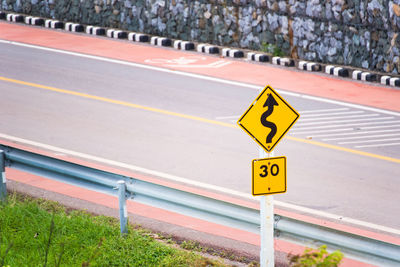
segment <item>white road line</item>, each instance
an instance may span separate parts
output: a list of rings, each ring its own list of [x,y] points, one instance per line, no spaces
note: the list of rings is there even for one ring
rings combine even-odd
[[[368,145],[354,146],[357,148],[366,148],[377,147],[392,146],[400,146],[400,143],[388,143],[384,144],[380,144]]]
[[[369,131],[362,131],[360,127],[360,130],[355,130],[354,132],[348,133],[338,133],[334,134],[318,135],[314,135],[311,137],[316,138],[327,137],[342,136],[357,135],[361,135],[378,133],[395,132],[400,132],[400,129],[391,130],[387,130]]]
[[[208,76],[190,73],[181,71],[165,69],[165,68],[130,62],[126,61],[107,58],[99,56],[96,56],[73,52],[52,48],[37,46],[24,43],[5,40],[0,40],[1,43],[36,49],[74,56],[118,64],[124,65],[167,73],[194,78],[216,82],[236,86],[257,90],[258,93],[264,86],[254,85],[246,83],[231,81],[220,78],[216,78]],[[382,109],[364,106],[356,104],[347,103],[335,100],[326,99],[324,98],[296,93],[278,89],[277,92],[283,95],[291,96],[326,103],[334,104],[343,106],[347,108],[339,108],[334,110],[347,110],[350,108],[354,108],[376,112],[391,115],[400,116],[400,112],[390,111]],[[313,110],[309,111],[304,111],[299,113],[307,113],[320,112],[325,110]],[[335,109],[327,109],[331,111]]]
[[[161,172],[140,167],[107,159],[102,158],[86,154],[65,149],[29,140],[0,133],[0,138],[6,139],[12,141],[56,152],[94,161],[105,164],[132,170],[174,181],[183,183],[201,188],[213,190],[222,194],[228,194],[252,201],[259,198],[254,197],[249,194],[240,192],[226,188],[195,181],[185,178]],[[345,217],[338,215],[303,207],[296,205],[274,200],[274,205],[309,214],[352,224],[393,234],[400,235],[400,229],[393,228],[375,224],[355,219]]]
[[[387,128],[395,128],[400,127],[400,124],[392,124],[394,125],[381,126],[377,126],[363,127],[359,128],[363,130],[368,129],[373,129],[380,128],[378,129]],[[400,121],[395,121],[395,123],[400,123]]]
[[[17,42],[5,40],[0,39],[0,43],[10,44],[13,45],[52,52],[85,58],[106,62],[140,68],[178,75],[183,76],[205,80],[222,83],[226,84],[254,89],[258,91],[263,88],[260,86],[254,85],[238,82],[221,79],[192,73],[168,69],[154,66],[131,62],[120,60],[91,55],[68,51],[52,48],[44,47]],[[282,91],[281,94],[287,94],[291,95],[291,93]]]
[[[310,118],[321,117],[329,115],[329,116],[336,115],[343,115],[358,114],[366,112],[364,111],[350,111],[348,112],[340,112],[328,113],[320,114],[322,113],[316,114],[307,114],[303,115],[302,113],[302,118]]]
[[[300,132],[295,131],[291,131],[290,133],[296,135],[311,134],[318,133],[335,132],[353,131],[354,131],[354,128],[343,128],[341,129],[328,130],[312,131],[304,131],[306,132],[298,131]]]
[[[291,132],[295,132],[305,130],[321,129],[334,128],[338,128],[338,125],[330,125],[326,126],[308,127],[302,127],[294,126],[294,127]],[[342,125],[340,126],[347,127],[351,126],[351,127],[355,126],[370,125],[374,125],[394,123],[398,123],[400,121],[384,121],[382,122],[377,122],[361,123],[357,123],[351,124],[353,123],[347,124]]]
[[[379,118],[375,118],[361,119],[353,120],[355,119],[349,120],[343,120],[339,121],[335,124],[336,126],[337,127],[341,125],[345,122],[352,122],[369,121],[375,121],[392,119],[395,117],[381,117]],[[307,123],[303,123],[300,121],[298,122],[300,126],[318,125],[323,124],[332,124],[332,122],[330,121],[315,122]]]
[[[340,111],[345,111],[350,109],[348,108],[334,108],[332,109],[325,109],[309,110],[299,111],[300,114],[317,113],[323,112]]]
[[[339,116],[328,117],[318,118],[311,118],[301,119],[298,121],[306,122],[311,121],[315,121],[332,120],[337,120],[351,118],[357,118],[372,117],[376,117],[381,115],[375,113],[375,114],[371,114],[357,115]]]
[[[400,139],[400,138],[391,138],[387,139],[380,139],[374,140],[358,141],[344,142],[340,142],[337,144],[349,144],[366,143],[380,142],[393,141],[399,141]]]
[[[390,137],[393,136],[400,136],[400,133],[396,133],[394,134],[390,134],[372,135],[363,136],[351,137],[333,138],[321,139],[324,141],[332,141],[349,140],[361,139],[372,138]]]
[[[164,66],[172,67],[183,68],[216,68],[220,68],[227,65],[231,64],[233,62],[225,61],[227,62],[216,61],[218,62],[202,65],[192,65],[186,64],[188,65],[180,64],[164,64]],[[214,64],[217,63],[219,64]]]
[[[232,119],[239,119],[240,117],[240,115],[234,115],[230,116],[220,116],[214,118],[217,120]]]

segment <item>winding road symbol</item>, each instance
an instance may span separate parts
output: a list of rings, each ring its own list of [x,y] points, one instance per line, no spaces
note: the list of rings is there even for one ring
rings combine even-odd
[[[266,86],[238,121],[238,125],[255,141],[269,154],[298,119],[300,115],[270,86]]]
[[[264,107],[268,107],[267,111],[264,112],[261,117],[261,121],[262,125],[266,127],[271,129],[266,139],[266,142],[267,144],[272,143],[272,138],[276,135],[277,129],[277,127],[275,123],[268,121],[267,120],[268,117],[273,113],[275,104],[277,106],[279,105],[276,101],[272,95],[273,94],[268,94],[268,97],[263,106]]]

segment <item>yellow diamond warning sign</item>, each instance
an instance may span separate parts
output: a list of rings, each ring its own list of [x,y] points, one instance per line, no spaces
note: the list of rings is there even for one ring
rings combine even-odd
[[[264,195],[282,193],[286,192],[286,157],[276,157],[274,158],[256,159],[252,161],[252,194],[255,196],[260,195]]]
[[[254,101],[248,109],[241,117],[238,121],[238,125],[246,131],[261,147],[268,152],[271,152],[277,144],[298,119],[300,115],[270,86],[266,86],[264,89]]]

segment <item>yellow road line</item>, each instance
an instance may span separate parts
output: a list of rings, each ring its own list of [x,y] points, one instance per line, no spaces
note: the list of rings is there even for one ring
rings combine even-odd
[[[221,126],[232,128],[239,128],[237,125],[204,118],[170,111],[131,103],[107,98],[63,89],[22,81],[4,77],[0,76],[0,80],[7,82],[28,86],[47,90],[60,93],[77,96],[79,97],[96,100],[100,101],[124,106],[153,112],[177,117],[188,119]],[[333,145],[315,141],[311,140],[303,139],[290,136],[286,136],[287,139],[294,141],[313,145],[354,154],[377,159],[388,161],[396,163],[400,163],[400,159],[379,155],[343,147]]]
[[[217,121],[195,116],[178,113],[161,109],[144,106],[123,101],[116,100],[98,96],[62,89],[23,81],[8,78],[0,76],[0,80],[4,81],[28,86],[47,90],[61,93],[71,95],[78,96],[84,98],[96,100],[109,103],[120,105],[133,108],[154,112],[172,116],[179,117],[202,122],[234,128],[239,128],[238,126],[228,123]]]

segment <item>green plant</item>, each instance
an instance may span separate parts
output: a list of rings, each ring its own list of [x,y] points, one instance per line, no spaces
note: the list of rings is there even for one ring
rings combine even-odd
[[[161,236],[139,228],[136,226],[130,227],[128,234],[122,238],[120,234],[119,224],[117,220],[102,216],[95,216],[86,212],[68,209],[54,202],[31,198],[17,194],[9,196],[7,204],[0,206],[0,267],[21,266],[106,266],[227,266],[217,261],[211,260],[191,251],[184,251],[157,241]],[[188,247],[197,247],[195,242],[186,242]]]
[[[274,56],[278,56],[280,57],[285,56],[285,54],[277,45],[268,43],[262,43],[261,46],[261,51],[271,54]]]
[[[182,248],[188,250],[201,251],[201,247],[199,243],[191,240],[187,240],[189,241],[183,241],[180,245]]]
[[[327,247],[328,246],[324,245],[315,250],[311,248],[306,248],[302,255],[293,255],[291,254],[287,257],[289,258],[290,266],[295,267],[333,267],[338,266],[342,259],[344,255],[338,250],[331,253],[327,252]]]
[[[9,243],[6,249],[3,257],[1,261],[0,266],[4,266],[4,264],[6,257],[10,250],[13,246],[13,242]]]

